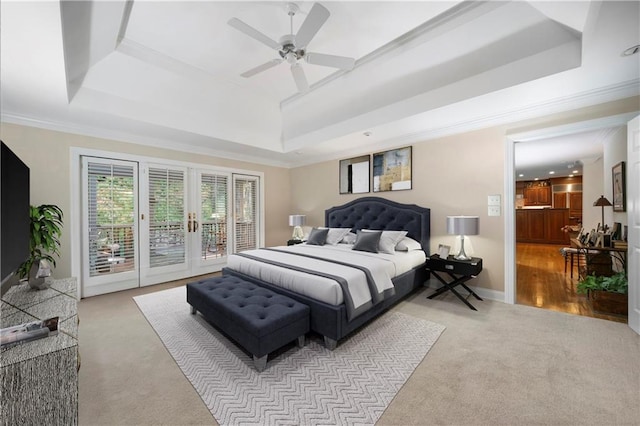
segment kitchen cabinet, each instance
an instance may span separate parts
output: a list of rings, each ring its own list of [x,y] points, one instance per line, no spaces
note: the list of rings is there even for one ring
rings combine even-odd
[[[551,186],[536,186],[534,187],[528,187],[523,190],[525,206],[551,206],[552,195],[551,194]]]

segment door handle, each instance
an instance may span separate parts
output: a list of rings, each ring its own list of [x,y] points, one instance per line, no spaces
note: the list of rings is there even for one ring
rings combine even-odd
[[[193,232],[196,232],[198,228],[198,221],[196,219],[196,213],[192,213],[193,221]]]
[[[192,232],[192,224],[191,213],[189,213],[188,216],[188,232]]]

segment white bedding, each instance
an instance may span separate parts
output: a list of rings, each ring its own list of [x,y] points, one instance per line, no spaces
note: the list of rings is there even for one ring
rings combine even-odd
[[[361,265],[369,269],[374,277],[378,291],[382,293],[393,288],[392,279],[425,262],[426,256],[422,250],[415,250],[390,254],[355,251],[351,249],[351,245],[344,244],[317,246],[304,244],[291,246],[273,247],[278,251],[268,250],[250,250],[242,253],[252,256],[256,256],[272,261],[289,263],[307,269],[315,269],[343,277],[347,279],[354,307],[358,308],[371,303],[371,295],[364,272],[358,269],[287,253],[280,251],[295,252]],[[227,264],[228,268],[323,302],[332,305],[339,305],[345,302],[342,288],[339,283],[332,279],[299,271],[287,269],[283,267],[266,263],[238,255],[230,255]]]

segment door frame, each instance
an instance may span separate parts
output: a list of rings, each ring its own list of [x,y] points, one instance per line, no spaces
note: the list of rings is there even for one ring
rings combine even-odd
[[[71,147],[69,152],[70,158],[70,204],[71,208],[67,215],[68,219],[70,236],[71,272],[72,276],[80,277],[82,272],[82,237],[83,233],[82,226],[82,180],[81,157],[87,156],[117,160],[131,161],[141,163],[153,163],[171,165],[190,168],[210,169],[231,173],[259,176],[259,189],[262,201],[259,205],[259,213],[261,228],[259,234],[259,246],[264,247],[265,235],[264,223],[265,213],[264,193],[265,187],[264,172],[237,168],[233,168],[203,163],[197,163],[168,159],[160,157],[155,157],[80,147]],[[77,298],[83,298],[82,287],[80,284],[77,289]]]
[[[627,122],[637,116],[637,112],[630,112],[586,121],[576,122],[558,126],[542,128],[521,132],[507,133],[505,138],[504,197],[504,239],[505,253],[504,274],[505,278],[504,303],[516,304],[516,286],[517,282],[516,269],[515,217],[515,143],[539,140],[564,135],[618,126],[626,128]]]

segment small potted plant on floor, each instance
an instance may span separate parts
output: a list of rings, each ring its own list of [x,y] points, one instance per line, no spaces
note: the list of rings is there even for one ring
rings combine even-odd
[[[44,261],[43,265],[48,262],[55,267],[56,263],[54,256],[59,256],[60,236],[62,231],[63,221],[63,213],[61,209],[55,205],[45,204],[43,205],[30,207],[30,255],[21,265],[18,270],[19,277],[23,279],[28,278],[31,287],[40,289],[46,287],[43,276],[37,276],[42,261]]]
[[[596,311],[625,315],[628,313],[628,282],[626,273],[624,271],[616,273],[612,276],[601,276],[589,275],[578,282],[576,293],[587,294],[593,309]]]

